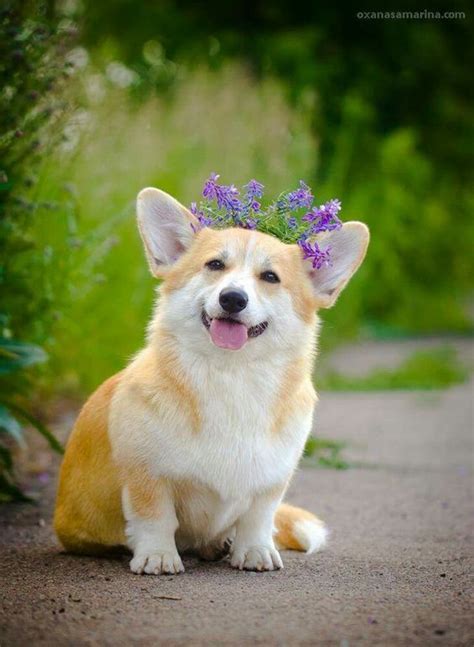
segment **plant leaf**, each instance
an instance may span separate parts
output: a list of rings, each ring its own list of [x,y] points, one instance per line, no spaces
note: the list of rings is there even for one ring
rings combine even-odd
[[[43,423],[34,416],[24,409],[15,404],[8,402],[4,402],[3,404],[13,411],[19,416],[31,424],[47,441],[52,449],[58,453],[62,454],[64,453],[64,449],[62,445]]]
[[[47,355],[41,347],[35,345],[2,338],[0,341],[0,375],[9,374],[22,368],[46,361]]]
[[[23,444],[24,441],[21,426],[16,418],[10,413],[6,407],[0,404],[0,430],[4,431],[14,438],[18,444]]]

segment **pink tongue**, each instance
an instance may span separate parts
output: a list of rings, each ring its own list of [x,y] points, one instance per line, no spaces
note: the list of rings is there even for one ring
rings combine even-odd
[[[212,340],[215,345],[221,348],[234,350],[238,350],[245,344],[248,338],[247,329],[245,325],[238,323],[233,323],[224,319],[212,319],[210,326],[210,335]]]

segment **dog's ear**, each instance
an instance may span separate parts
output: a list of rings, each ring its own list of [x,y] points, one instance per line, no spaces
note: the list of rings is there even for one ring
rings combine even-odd
[[[138,226],[143,242],[150,269],[153,275],[159,277],[164,275],[168,269],[193,242],[194,233],[197,229],[198,222],[189,210],[168,194],[156,188],[145,188],[137,196],[137,218]]]
[[[341,292],[364,259],[370,238],[369,231],[366,225],[360,222],[347,222],[339,229],[328,233],[321,237],[318,242],[323,250],[330,246],[330,265],[324,266],[319,269],[313,269],[310,258],[304,261],[315,291],[319,306],[325,308],[333,306]]]

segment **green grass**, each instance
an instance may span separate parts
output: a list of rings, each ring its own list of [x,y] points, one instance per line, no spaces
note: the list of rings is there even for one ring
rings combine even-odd
[[[340,441],[311,437],[307,441],[304,452],[304,463],[310,465],[334,469],[346,469],[351,466],[340,456],[346,444]]]
[[[469,371],[458,359],[456,353],[452,348],[445,347],[426,351],[420,351],[407,358],[400,366],[392,370],[384,369],[378,369],[365,376],[359,377],[349,377],[333,371],[329,372],[317,381],[317,387],[322,390],[341,391],[366,391],[408,389],[432,390],[446,388],[463,382],[467,379]]]

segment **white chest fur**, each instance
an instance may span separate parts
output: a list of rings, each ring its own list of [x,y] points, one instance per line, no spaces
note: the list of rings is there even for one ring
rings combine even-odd
[[[272,426],[287,362],[256,362],[252,365],[235,363],[231,365],[193,361],[189,358],[180,357],[182,364],[193,368],[186,373],[199,408],[200,430],[191,430],[185,410],[146,406],[142,403],[131,402],[126,392],[118,392],[112,404],[110,420],[110,433],[114,453],[123,459],[127,456],[145,460],[149,473],[156,478],[163,477],[187,484],[187,501],[182,502],[181,514],[186,518],[190,533],[195,536],[202,534],[199,529],[205,519],[206,533],[215,536],[231,525],[256,494],[285,483],[295,468],[311,425],[312,412],[308,408],[291,416],[277,435]]]
[[[276,362],[250,366],[235,363],[231,366],[220,365],[217,369],[205,363],[196,366],[191,376],[201,411],[202,425],[200,433],[187,439],[183,449],[187,450],[185,456],[176,454],[172,466],[182,474],[192,474],[195,478],[216,490],[225,498],[249,494],[272,486],[286,479],[293,469],[308,430],[301,420],[294,419],[291,423],[291,428],[277,435],[272,434],[271,426],[277,406],[284,366]],[[170,437],[166,433],[167,447],[171,449]]]

